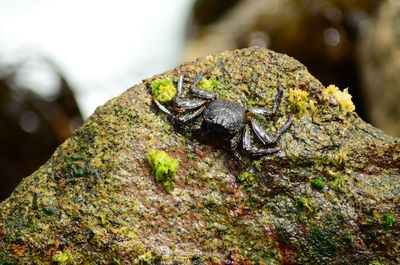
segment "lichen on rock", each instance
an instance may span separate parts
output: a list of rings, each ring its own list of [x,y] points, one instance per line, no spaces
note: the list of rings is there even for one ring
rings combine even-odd
[[[306,68],[293,58],[264,49],[255,47],[211,55],[179,66],[175,69],[146,80],[100,107],[73,136],[60,146],[49,161],[21,183],[9,198],[0,204],[0,264],[47,264],[66,261],[78,264],[372,264],[399,264],[400,234],[399,217],[400,140],[387,135],[361,120],[354,111],[344,111],[340,103],[329,93],[327,101],[323,94],[325,87],[308,73]],[[219,82],[214,91],[221,97],[237,102],[245,107],[249,101],[257,107],[272,108],[279,84],[283,89],[283,100],[274,118],[260,119],[260,123],[273,135],[294,111],[290,97],[290,91],[304,91],[306,105],[311,103],[301,115],[297,115],[292,125],[279,141],[280,151],[276,154],[260,157],[251,157],[242,152],[243,164],[239,163],[221,139],[212,135],[202,138],[186,133],[154,105],[152,87],[153,80],[178,80],[179,76],[184,75],[183,92],[185,96],[195,76],[201,69],[205,71],[207,79],[213,78]],[[157,184],[157,165],[148,162],[149,148],[162,151],[170,157],[179,161],[174,180],[174,189],[166,192],[164,186]],[[256,146],[263,145],[253,137]]]

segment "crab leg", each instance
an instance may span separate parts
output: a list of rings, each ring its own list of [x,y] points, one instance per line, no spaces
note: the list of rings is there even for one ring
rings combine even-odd
[[[257,121],[258,120],[253,119],[251,120],[251,124],[254,131],[257,136],[264,144],[269,145],[276,144],[279,139],[284,132],[289,128],[293,121],[293,117],[291,116],[282,127],[278,129],[273,137],[269,136]]]
[[[211,92],[198,89],[197,87],[202,78],[204,74],[204,70],[201,70],[196,76],[192,84],[189,89],[190,93],[191,93],[196,96],[203,99],[207,99],[210,100],[218,98],[218,94],[216,93]]]
[[[180,76],[177,87],[177,92],[174,98],[174,99],[173,103],[175,108],[178,112],[182,112],[182,111],[195,109],[203,105],[207,102],[205,99],[185,99],[181,98],[182,93],[183,89],[183,80],[184,76],[180,74]]]
[[[280,151],[282,149],[278,148],[263,148],[265,149],[255,147],[251,142],[250,127],[247,125],[246,125],[244,130],[243,143],[243,149],[252,155],[257,156],[276,153]]]
[[[202,107],[192,112],[189,112],[179,117],[174,118],[177,119],[181,122],[184,123],[185,123],[197,117],[204,111],[205,107],[205,106]]]
[[[179,101],[175,101],[175,107],[178,112],[195,109],[205,104],[208,101],[201,99],[180,99]]]
[[[153,100],[159,109],[166,114],[171,118],[175,120],[177,119],[172,113],[157,100],[154,97]]]
[[[283,95],[283,89],[279,83],[278,88],[278,92],[275,98],[272,109],[271,110],[264,108],[249,108],[249,112],[262,116],[267,117],[273,116],[276,112],[280,103]]]
[[[177,94],[175,96],[174,100],[179,99],[182,93],[183,89],[183,81],[184,75],[182,75],[184,74],[180,75],[180,77],[178,81],[177,90]]]
[[[238,151],[237,150],[242,134],[241,132],[238,132],[230,141],[231,150],[236,158],[241,162],[243,163],[243,161]]]

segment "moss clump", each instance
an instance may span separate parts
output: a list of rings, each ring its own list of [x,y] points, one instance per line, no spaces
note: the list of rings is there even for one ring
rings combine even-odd
[[[375,260],[371,262],[370,261],[369,265],[384,265],[386,264],[379,262],[381,261]]]
[[[258,171],[258,172],[262,170],[262,160],[254,160],[252,163],[253,168],[257,171]]]
[[[63,253],[61,252],[57,252],[57,254],[53,255],[52,258],[52,262],[56,263],[57,264],[64,265],[73,264],[74,262],[72,254],[68,251],[67,251]]]
[[[147,252],[139,256],[139,264],[143,265],[147,265],[151,264],[153,257],[151,252]]]
[[[237,182],[242,185],[245,186],[249,187],[253,185],[255,180],[254,176],[250,173],[246,171],[243,172],[237,176]]]
[[[349,150],[345,147],[341,147],[335,155],[334,155],[332,163],[337,168],[344,168],[348,160],[348,154]]]
[[[313,212],[313,208],[312,204],[308,198],[302,197],[297,197],[297,201],[298,205],[302,208],[307,209],[308,212]]]
[[[344,89],[344,91],[340,91],[339,88],[334,85],[330,85],[326,88],[322,90],[322,95],[324,100],[329,102],[329,101],[333,99],[335,101],[339,104],[341,108],[345,113],[349,112],[353,112],[355,109],[355,107],[351,99],[352,97],[348,92],[348,88]]]
[[[381,223],[386,227],[394,227],[394,226],[396,223],[396,217],[392,214],[384,214],[382,217]]]
[[[215,88],[217,88],[219,84],[218,80],[214,78],[206,79],[208,78],[202,78],[198,85],[198,87],[199,89],[211,92],[214,92],[215,90]]]
[[[156,182],[164,187],[168,191],[173,191],[173,186],[175,179],[175,175],[178,169],[179,165],[178,160],[170,157],[166,152],[157,150],[151,149],[147,151],[147,159],[149,164],[152,169],[152,173],[156,176]]]
[[[348,176],[345,172],[341,171],[334,171],[330,169],[329,168],[327,172],[328,174],[328,175],[334,178],[333,184],[333,188],[337,191],[344,192],[346,192],[348,187]]]
[[[93,173],[93,169],[88,166],[86,161],[85,161],[81,158],[77,156],[73,157],[65,157],[65,163],[63,168],[62,169],[64,174],[69,177],[76,177],[78,178],[83,177],[89,175]]]
[[[171,101],[172,101],[176,94],[176,89],[172,81],[167,79],[157,79],[151,83],[151,89],[153,94],[159,102],[163,103],[167,103]]]
[[[300,89],[290,89],[288,94],[289,100],[289,105],[291,110],[295,113],[299,115],[300,115],[304,114],[308,109],[310,112],[313,112],[315,108],[315,104],[314,101],[308,98],[308,92],[305,91]]]
[[[325,182],[320,178],[315,178],[311,180],[311,184],[313,188],[319,191],[322,191],[323,190],[325,186]]]

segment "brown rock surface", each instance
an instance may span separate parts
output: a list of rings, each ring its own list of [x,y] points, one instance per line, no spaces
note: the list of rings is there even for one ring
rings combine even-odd
[[[399,216],[400,141],[363,122],[353,111],[349,96],[333,87],[325,88],[297,60],[259,47],[226,52],[202,58],[145,81],[99,108],[74,135],[61,146],[44,166],[23,181],[8,199],[0,204],[0,264],[54,263],[59,264],[345,264],[396,264],[400,263]],[[219,81],[215,90],[221,97],[233,100],[243,105],[271,107],[279,83],[284,87],[284,97],[275,119],[259,121],[269,130],[274,131],[292,114],[296,115],[295,121],[279,142],[282,149],[278,154],[253,159],[244,154],[245,165],[237,164],[228,149],[221,146],[219,137],[200,139],[188,134],[180,134],[163,113],[153,104],[149,87],[154,78],[165,78],[176,81],[183,72],[185,92],[199,70],[205,70],[207,76]],[[146,158],[149,148],[163,151],[180,162],[173,188],[169,193],[156,182]]]

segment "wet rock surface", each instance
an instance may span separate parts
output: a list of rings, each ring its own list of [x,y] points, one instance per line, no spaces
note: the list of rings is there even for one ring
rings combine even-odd
[[[332,86],[327,88],[309,74],[304,66],[292,58],[261,48],[252,48],[224,52],[181,65],[173,70],[147,80],[100,107],[73,136],[60,146],[49,161],[37,171],[23,181],[8,199],[0,204],[0,264],[42,263],[69,264],[93,263],[100,264],[398,264],[400,251],[399,217],[400,140],[387,135],[361,120],[354,111],[349,95]],[[184,74],[184,94],[199,70],[204,70],[207,78],[215,78],[218,82],[215,92],[221,97],[249,106],[271,108],[280,83],[284,89],[282,102],[274,119],[260,119],[260,123],[272,134],[293,114],[296,120],[279,141],[281,151],[276,154],[262,157],[249,157],[243,152],[244,164],[238,163],[227,147],[215,136],[201,138],[180,131],[152,102],[151,83],[158,78],[169,79],[176,84],[180,75]],[[177,159],[179,163],[172,189],[166,189],[157,182],[148,161],[148,150],[161,150],[162,156]],[[254,138],[255,145],[263,145]]]

